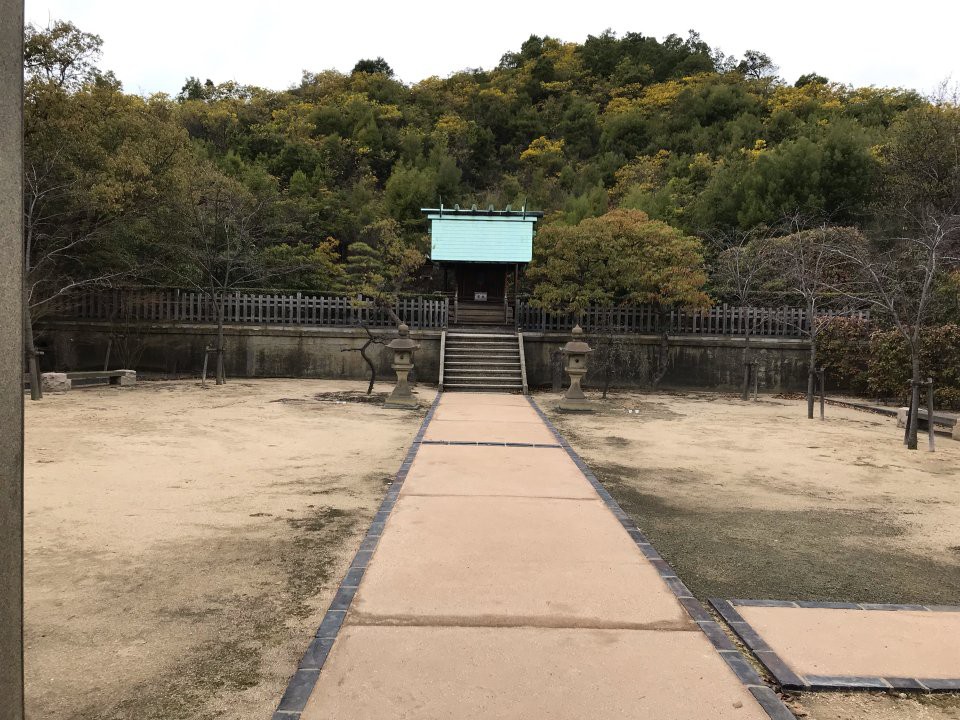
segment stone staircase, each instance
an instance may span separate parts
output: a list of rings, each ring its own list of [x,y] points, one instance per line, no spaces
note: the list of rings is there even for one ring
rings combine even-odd
[[[473,332],[465,331],[448,331],[445,336],[442,358],[443,374],[441,382],[441,390],[457,391],[526,392],[525,373],[522,366],[523,357],[521,339],[518,333],[496,332]]]

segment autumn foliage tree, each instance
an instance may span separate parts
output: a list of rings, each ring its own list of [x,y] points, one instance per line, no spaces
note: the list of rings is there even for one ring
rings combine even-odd
[[[612,310],[622,305],[647,303],[657,306],[665,317],[673,307],[700,307],[710,304],[704,289],[707,279],[703,261],[703,249],[700,241],[636,210],[615,210],[595,218],[589,218],[573,226],[552,225],[537,234],[534,249],[534,260],[526,274],[533,286],[532,303],[551,312],[580,313],[591,305]],[[657,366],[650,381],[655,386],[661,381],[667,369],[668,323],[661,321],[661,338]]]

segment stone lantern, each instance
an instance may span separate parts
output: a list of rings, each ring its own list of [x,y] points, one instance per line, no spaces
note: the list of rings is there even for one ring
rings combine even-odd
[[[409,327],[405,324],[400,324],[397,337],[386,346],[394,351],[394,357],[392,368],[397,372],[397,383],[393,391],[386,401],[384,407],[389,408],[409,409],[418,407],[418,399],[412,395],[408,380],[409,373],[413,368],[413,352],[419,348],[418,344],[409,337]]]
[[[582,328],[577,324],[572,331],[573,336],[570,342],[566,343],[562,351],[565,358],[564,368],[571,380],[570,385],[558,406],[559,410],[574,412],[592,412],[593,408],[581,389],[581,381],[587,370],[587,355],[593,351],[582,338],[583,334]]]

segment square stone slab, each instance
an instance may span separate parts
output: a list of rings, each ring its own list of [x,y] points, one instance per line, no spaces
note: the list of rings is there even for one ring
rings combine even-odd
[[[404,495],[395,506],[354,601],[351,616],[353,623],[466,624],[491,626],[618,627],[671,629],[695,627],[677,600],[613,515],[599,500],[567,500],[508,497],[435,497]]]
[[[440,404],[449,407],[475,407],[486,405],[520,407],[530,407],[530,403],[525,396],[518,394],[483,392],[476,393],[466,392],[444,392]]]
[[[513,448],[509,447],[422,445],[418,451],[402,490],[402,495],[471,495],[570,498],[590,500],[598,498],[596,492],[563,449],[543,448]]]
[[[699,632],[610,631],[530,628],[412,627],[347,627],[342,630],[302,716],[302,720],[384,720],[403,717],[412,720],[654,720],[770,720],[745,688]]]
[[[960,612],[835,609],[736,605],[736,609],[787,666],[799,675],[960,679]]]
[[[514,422],[500,420],[497,416],[498,407],[486,406],[487,412],[482,415],[478,413],[472,414],[477,420],[443,420],[433,419],[428,426],[423,439],[428,441],[495,442],[503,443],[507,442],[556,445],[558,441],[543,422]]]
[[[438,406],[432,422],[445,421],[515,422],[545,424],[533,408],[525,401],[523,405],[505,404],[494,404],[470,405],[462,403],[448,403],[446,394]]]

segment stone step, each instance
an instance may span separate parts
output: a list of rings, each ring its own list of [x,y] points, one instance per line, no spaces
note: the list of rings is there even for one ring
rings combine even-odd
[[[484,339],[491,338],[504,338],[516,342],[517,338],[516,334],[498,333],[476,333],[453,331],[447,332],[447,340],[458,340],[462,338],[480,338]]]
[[[461,382],[448,383],[444,381],[444,390],[456,389],[463,390],[489,391],[504,390],[522,392],[522,384],[480,384]]]
[[[501,369],[482,366],[474,368],[457,367],[455,368],[445,367],[445,376],[468,375],[481,374],[486,373],[502,375],[508,375],[515,376],[519,378],[521,375],[519,368]]]
[[[469,357],[484,357],[494,355],[519,357],[519,348],[505,348],[447,348],[444,354],[448,357],[452,356]]]
[[[514,353],[447,353],[445,359],[463,362],[468,361],[480,362],[484,361],[497,362],[520,362],[520,352]]]
[[[462,347],[466,348],[481,347],[506,347],[517,348],[518,344],[516,340],[494,341],[468,340],[457,341],[457,340],[452,341],[448,338],[446,345],[448,347]]]
[[[513,384],[522,385],[520,378],[487,376],[479,375],[473,376],[453,375],[455,376],[445,377],[444,382],[445,387],[448,383],[466,382],[478,384]]]
[[[482,340],[476,339],[466,340],[452,339],[448,337],[446,343],[446,347],[485,347],[489,346],[502,347],[518,347],[516,339],[490,340]]]
[[[472,366],[479,367],[510,367],[519,369],[520,365],[519,360],[511,361],[483,361],[461,360],[450,360],[448,356],[445,362],[445,367],[468,367]]]

